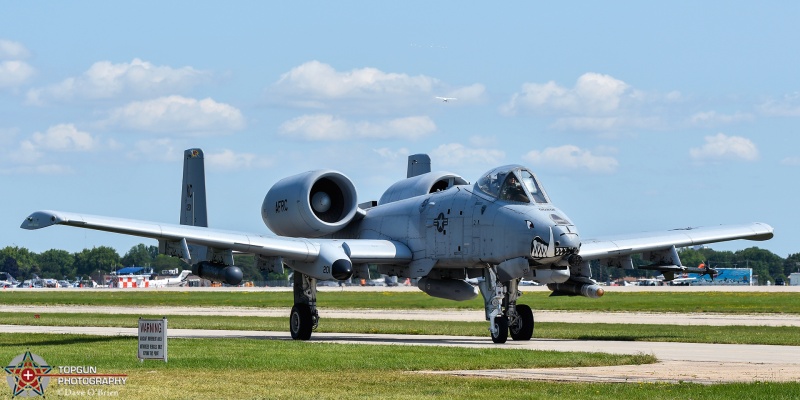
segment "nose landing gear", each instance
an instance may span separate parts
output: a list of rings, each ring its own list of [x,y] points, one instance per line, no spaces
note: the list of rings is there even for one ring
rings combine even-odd
[[[500,344],[505,343],[510,333],[513,340],[529,340],[533,337],[534,325],[534,317],[530,307],[523,304],[517,305],[517,300],[522,293],[517,289],[521,278],[513,279],[507,282],[501,282],[497,281],[496,267],[485,269],[483,281],[478,284],[484,299],[486,318],[490,323],[489,330],[493,342]]]

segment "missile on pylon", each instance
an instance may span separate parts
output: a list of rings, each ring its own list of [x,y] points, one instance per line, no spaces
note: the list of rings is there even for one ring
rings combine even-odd
[[[577,282],[570,280],[563,283],[551,283],[546,286],[553,292],[551,296],[558,296],[562,295],[573,296],[578,295],[590,298],[598,298],[602,297],[604,293],[604,289],[600,286],[596,284],[590,284]]]
[[[239,285],[243,278],[243,274],[240,268],[235,266],[230,266],[204,261],[192,265],[192,273],[202,278],[217,282],[225,283],[231,285]]]

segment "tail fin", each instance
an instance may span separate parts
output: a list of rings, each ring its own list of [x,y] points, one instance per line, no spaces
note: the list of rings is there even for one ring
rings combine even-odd
[[[204,158],[202,150],[198,148],[184,150],[184,156],[183,177],[180,222],[181,225],[187,225],[204,227],[208,227],[207,216],[206,196],[204,166]]]
[[[426,154],[416,154],[408,156],[407,178],[409,178],[431,172],[431,162],[430,157]]]

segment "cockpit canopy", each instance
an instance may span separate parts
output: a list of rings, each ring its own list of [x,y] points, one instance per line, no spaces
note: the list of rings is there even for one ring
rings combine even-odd
[[[518,165],[509,165],[496,168],[486,173],[476,182],[475,187],[482,192],[492,197],[502,200],[521,203],[532,203],[542,204],[549,203],[549,200],[535,176],[526,168]]]

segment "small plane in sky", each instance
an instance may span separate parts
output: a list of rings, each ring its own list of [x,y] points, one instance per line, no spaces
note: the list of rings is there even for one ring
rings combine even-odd
[[[369,265],[376,265],[380,274],[418,280],[419,289],[431,296],[460,301],[482,296],[491,339],[496,343],[505,343],[509,335],[515,340],[530,340],[534,330],[534,318],[530,305],[518,304],[520,282],[524,279],[547,285],[554,295],[577,295],[598,299],[605,291],[592,279],[589,261],[596,260],[604,266],[634,269],[631,255],[639,253],[648,264],[639,268],[661,271],[673,278],[675,273],[713,273],[713,269],[682,266],[676,248],[738,239],[765,240],[773,238],[773,228],[763,223],[690,228],[589,239],[583,239],[574,223],[555,205],[536,176],[522,165],[499,166],[481,175],[473,185],[455,173],[431,171],[430,158],[424,154],[409,155],[407,177],[390,186],[378,201],[358,203],[355,186],[347,176],[334,170],[315,170],[288,177],[276,182],[267,193],[261,207],[261,218],[274,235],[228,231],[208,228],[203,151],[197,148],[185,150],[184,157],[180,225],[53,211],[35,211],[22,222],[21,229],[39,229],[56,224],[158,239],[160,253],[180,257],[192,266],[192,273],[207,279],[235,285],[242,281],[242,271],[234,265],[233,251],[254,254],[260,270],[283,273],[285,265],[293,269],[294,302],[288,323],[292,338],[307,341],[318,325],[317,280],[369,279]],[[478,277],[478,289],[467,282]]]
[[[444,101],[442,102],[449,102],[451,100],[457,100],[457,98],[451,97],[440,97],[438,96],[434,98]]]

